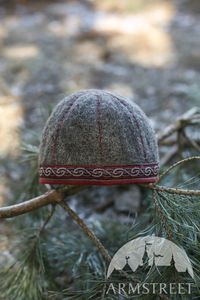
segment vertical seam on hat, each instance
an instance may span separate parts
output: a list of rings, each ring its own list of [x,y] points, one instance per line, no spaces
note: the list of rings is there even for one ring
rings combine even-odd
[[[127,104],[126,104],[124,100],[119,100],[120,102],[121,103],[126,107],[131,115],[132,115],[137,127],[139,134],[140,138],[143,148],[144,158],[146,162],[147,159],[147,154],[146,152],[143,138],[141,134],[141,129],[139,124],[134,114],[129,108]]]
[[[100,161],[102,162],[103,155],[102,138],[103,137],[102,132],[101,114],[101,106],[100,102],[99,95],[96,95],[97,99],[96,104],[96,114],[97,118],[98,132],[99,133],[98,136],[99,147],[100,153]]]
[[[132,115],[138,130],[140,138],[143,148],[143,152],[145,161],[147,161],[147,154],[145,150],[144,141],[140,131],[141,131],[140,126],[134,114],[129,108],[127,104],[123,99],[119,99],[117,96],[113,95],[113,97],[117,99],[122,105],[126,107],[130,114]]]
[[[69,114],[72,110],[73,109],[76,102],[81,95],[80,94],[74,99],[73,97],[71,101],[73,102],[65,109],[64,110],[61,117],[59,124],[58,122],[58,127],[56,129],[55,136],[54,134],[53,151],[53,158],[55,162],[56,163],[57,163],[56,159],[57,151],[56,152],[58,138],[59,136],[60,129],[63,124],[64,120],[68,117]]]

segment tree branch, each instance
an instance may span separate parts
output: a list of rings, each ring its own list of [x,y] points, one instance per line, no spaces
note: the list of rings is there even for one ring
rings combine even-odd
[[[105,259],[106,259],[107,262],[111,262],[111,258],[107,251],[100,241],[93,232],[86,224],[76,213],[76,212],[71,209],[66,202],[62,201],[58,203],[70,216],[81,228],[83,231],[88,237],[96,246],[97,248]]]
[[[152,190],[156,190],[161,192],[165,192],[171,194],[181,195],[190,196],[200,196],[200,190],[193,190],[181,189],[166,187],[158,185],[152,184],[148,184],[150,185],[144,185],[145,187],[150,189]]]
[[[163,177],[167,175],[170,171],[178,166],[178,165],[186,163],[193,160],[200,160],[200,156],[192,156],[188,157],[177,162],[172,165],[165,171],[160,175],[158,180],[157,183],[160,182]]]
[[[12,205],[5,207],[1,207],[0,210],[0,219],[3,218],[10,218],[30,212],[34,210],[50,204],[55,204],[60,202],[64,200],[65,197],[75,194],[80,190],[84,188],[82,187],[78,186],[75,188],[64,191],[55,191],[57,190],[50,191],[42,195],[37,197],[18,204]],[[166,193],[172,194],[196,196],[200,196],[200,190],[191,190],[172,188],[158,185],[154,184],[145,184],[143,186],[149,189],[164,192],[168,192]]]
[[[87,188],[80,186],[67,186],[63,189],[49,191],[42,195],[37,197],[18,204],[0,208],[0,218],[9,218],[24,214],[47,205],[50,204],[55,204],[59,202],[64,200],[65,197],[75,194],[81,189]],[[159,134],[158,135],[158,139],[159,143],[160,143],[172,134],[180,129],[186,127],[184,126],[200,123],[200,109],[195,107],[194,107],[179,118],[176,123],[171,125],[167,127],[165,131]],[[150,184],[146,185],[143,185],[147,188],[154,190],[160,191],[167,192],[171,194],[187,195],[191,195],[200,196],[200,190],[191,190],[179,189],[161,186],[157,184]],[[185,160],[179,162],[170,167],[169,169],[160,176],[158,183],[162,177],[166,175],[169,171],[180,163],[194,159],[199,159],[200,157],[192,157]],[[174,151],[173,153],[169,155],[174,155]],[[169,160],[168,156],[166,159]]]
[[[21,203],[0,208],[0,218],[9,218],[24,214],[32,211],[36,209],[40,208],[49,204],[55,204],[61,201],[66,197],[75,194],[80,190],[83,188],[79,186],[66,186],[64,189],[60,190],[53,190],[49,191],[42,195],[32,199],[25,201]]]
[[[165,128],[165,130],[159,133],[158,134],[157,139],[158,137],[158,143],[160,143],[174,133],[178,131],[183,128],[189,124],[191,125],[200,123],[200,109],[197,107],[195,107],[191,109],[178,118],[176,122],[173,124]]]

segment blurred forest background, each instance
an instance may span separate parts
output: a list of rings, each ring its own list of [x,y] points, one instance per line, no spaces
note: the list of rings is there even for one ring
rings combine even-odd
[[[163,129],[191,107],[200,105],[200,0],[88,0],[34,1],[22,0],[18,1],[0,0],[0,177],[0,206],[23,201],[46,190],[37,184],[37,163],[35,159],[42,129],[51,110],[63,96],[82,89],[95,88],[109,90],[130,98],[140,105],[152,122],[156,132]],[[98,277],[104,268],[93,247],[64,213],[58,208],[47,230],[49,235],[41,246],[49,250],[47,259],[40,252],[37,263],[31,257],[32,265],[20,280],[25,290],[24,295],[17,279],[14,286],[14,276],[8,272],[3,273],[6,266],[14,262],[18,254],[23,252],[19,245],[25,245],[25,251],[30,246],[31,230],[41,225],[43,218],[47,213],[47,208],[9,221],[0,221],[0,264],[2,270],[0,276],[8,281],[0,281],[0,300],[72,299],[62,291],[74,285],[74,277],[79,279],[83,276],[89,276],[85,270],[81,275],[80,265],[85,263],[87,257],[87,270],[93,267]],[[130,231],[123,235],[124,226],[135,227],[142,212],[143,223],[147,217],[146,208],[150,206],[144,192],[137,186],[125,187],[100,187],[91,189],[71,198],[69,203],[85,220],[97,229],[99,235],[112,253],[128,239]],[[116,243],[114,249],[108,242],[116,236]],[[49,268],[47,279],[41,263]],[[74,299],[86,299],[81,296],[73,295]],[[81,282],[75,289],[79,290],[83,287]],[[39,270],[43,277],[39,277],[35,270]],[[161,156],[169,150],[164,149]],[[13,282],[14,288],[9,291]]]

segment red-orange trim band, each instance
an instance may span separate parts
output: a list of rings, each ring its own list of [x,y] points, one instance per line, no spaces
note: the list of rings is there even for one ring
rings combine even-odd
[[[155,164],[132,165],[118,166],[70,166],[41,166],[39,171],[40,175],[40,184],[55,184],[78,185],[107,185],[118,184],[141,183],[150,183],[155,182],[158,178],[158,173],[159,167],[157,163]]]

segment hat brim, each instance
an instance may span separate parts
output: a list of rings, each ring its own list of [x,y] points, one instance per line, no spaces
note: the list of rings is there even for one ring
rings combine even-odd
[[[38,181],[42,184],[82,185],[109,185],[132,184],[153,183],[158,180],[158,173],[159,167],[157,162],[153,164],[131,165],[105,166],[66,166],[41,166],[39,171],[40,175],[40,180]]]

